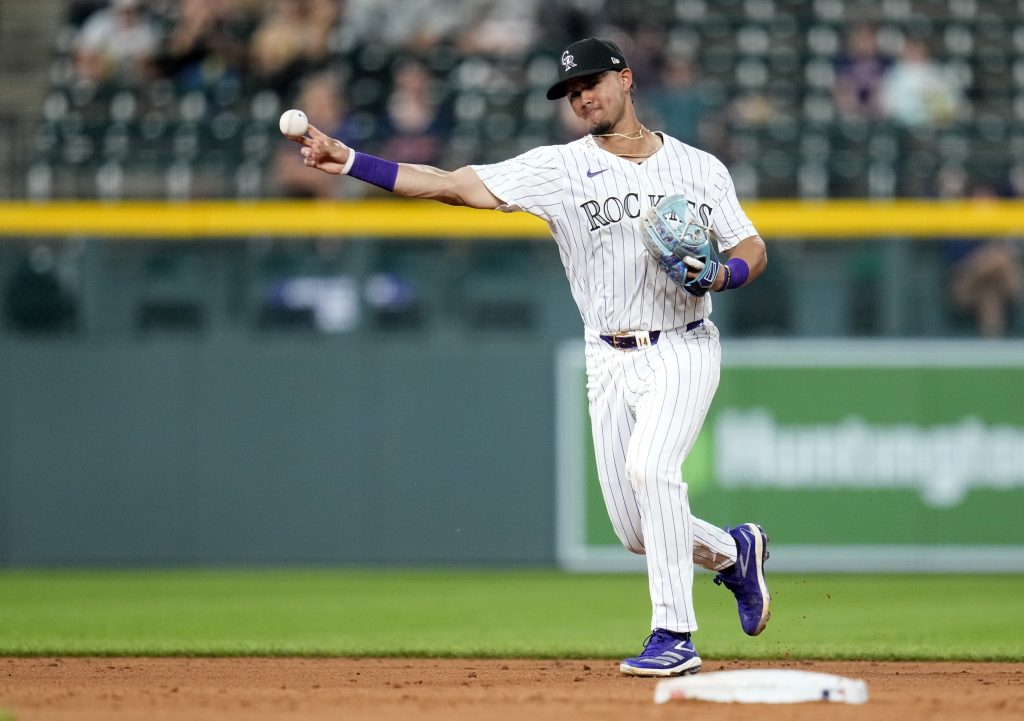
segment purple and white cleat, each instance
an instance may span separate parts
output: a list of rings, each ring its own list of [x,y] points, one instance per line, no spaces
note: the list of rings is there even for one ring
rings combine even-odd
[[[725,585],[736,597],[741,625],[745,633],[754,637],[763,631],[770,617],[771,597],[764,578],[764,563],[770,555],[767,549],[769,537],[758,524],[748,523],[727,530],[737,543],[737,562],[728,572],[719,573],[713,581],[719,585]]]
[[[701,660],[693,646],[690,634],[673,632],[663,629],[655,629],[645,642],[645,649],[639,656],[625,659],[620,665],[620,670],[623,674],[652,677],[663,677],[678,676],[699,673],[701,666]]]

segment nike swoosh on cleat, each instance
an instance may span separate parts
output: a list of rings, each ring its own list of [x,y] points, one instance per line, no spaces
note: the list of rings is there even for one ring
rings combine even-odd
[[[587,174],[587,178],[592,178],[599,174],[604,172],[608,170],[608,168],[605,168],[594,171],[588,169]]]

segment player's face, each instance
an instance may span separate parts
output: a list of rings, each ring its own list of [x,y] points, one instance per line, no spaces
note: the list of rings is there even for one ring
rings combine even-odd
[[[567,96],[575,114],[586,122],[591,134],[602,134],[612,131],[623,118],[628,97],[628,89],[631,78],[627,69],[622,71],[607,71],[599,74],[574,78],[567,83]]]

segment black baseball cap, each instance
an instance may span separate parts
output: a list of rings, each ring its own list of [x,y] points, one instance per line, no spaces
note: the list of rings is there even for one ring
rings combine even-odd
[[[592,75],[611,70],[621,70],[628,67],[625,57],[615,43],[609,40],[591,37],[571,43],[561,55],[557,81],[547,92],[547,99],[555,100],[566,96],[566,82],[571,79],[582,76]]]

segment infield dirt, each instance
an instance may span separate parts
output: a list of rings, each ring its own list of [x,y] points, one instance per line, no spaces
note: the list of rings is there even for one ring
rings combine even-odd
[[[760,721],[808,721],[820,719],[939,721],[958,719],[1007,721],[1024,718],[1024,664],[993,663],[831,662],[794,661],[763,663],[705,661],[704,671],[757,667],[793,668],[839,674],[866,680],[871,698],[864,706],[819,703],[746,706],[679,701],[659,706],[653,703],[653,680],[623,677],[611,660],[344,659],[246,658],[4,658],[0,660],[0,719],[23,721],[126,721],[130,719],[208,721],[344,719],[348,721],[455,721],[477,719],[488,721],[591,721],[619,719],[699,719],[703,721],[756,718]]]

